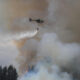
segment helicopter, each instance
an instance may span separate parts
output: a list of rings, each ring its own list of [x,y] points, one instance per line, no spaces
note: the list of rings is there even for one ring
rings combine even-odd
[[[41,24],[44,23],[44,20],[38,19],[34,20],[31,18],[29,18],[30,23],[31,22],[34,21]]]

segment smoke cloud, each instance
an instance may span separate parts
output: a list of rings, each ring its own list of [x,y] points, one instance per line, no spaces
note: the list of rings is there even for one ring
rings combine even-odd
[[[42,38],[40,42],[37,43],[37,41],[36,43],[37,45],[36,46],[33,44],[31,42],[29,43],[28,41],[26,49],[27,50],[26,53],[28,50],[32,50],[32,54],[26,54],[26,58],[25,59],[27,60],[24,60],[24,56],[23,56],[22,60],[23,59],[22,61],[24,61],[25,64],[27,63],[29,67],[34,66],[35,66],[34,70],[33,72],[29,72],[24,75],[25,76],[20,79],[23,80],[30,79],[28,80],[34,79],[41,80],[45,79],[50,80],[48,79],[53,80],[55,79],[60,80],[73,80],[73,78],[75,79],[79,78],[79,74],[80,70],[79,66],[80,66],[79,58],[80,54],[80,44],[76,43],[62,43],[58,38],[55,33],[46,33]],[[35,51],[36,50],[37,52],[33,53],[33,51]],[[31,43],[30,48],[29,45],[30,43]],[[22,64],[22,66],[24,66],[23,63]],[[35,42],[33,41],[32,41],[33,43]],[[31,56],[33,54],[35,55]],[[78,75],[77,76],[77,77],[74,76]],[[19,59],[21,60],[20,57]],[[34,47],[32,46],[34,45]],[[36,71],[37,69],[37,73]],[[36,53],[36,56],[35,54]]]
[[[66,72],[61,72],[58,66],[54,65],[55,66],[51,66],[51,70],[53,70],[51,72],[49,71],[48,70],[45,66],[40,67],[39,71],[37,72],[39,73],[30,73],[21,78],[20,80],[26,80],[26,79],[30,80],[34,79],[35,80],[45,80],[43,79],[48,80],[73,80],[72,76]]]

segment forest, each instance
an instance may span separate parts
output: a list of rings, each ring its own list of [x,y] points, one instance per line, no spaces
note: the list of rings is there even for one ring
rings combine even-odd
[[[0,66],[0,80],[17,80],[18,76],[16,68],[15,68],[11,65],[8,67],[5,66],[5,67]]]

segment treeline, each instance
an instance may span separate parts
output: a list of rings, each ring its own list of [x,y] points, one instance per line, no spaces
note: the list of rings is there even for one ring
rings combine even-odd
[[[16,69],[11,65],[8,67],[1,67],[0,65],[0,80],[17,80],[18,76]]]

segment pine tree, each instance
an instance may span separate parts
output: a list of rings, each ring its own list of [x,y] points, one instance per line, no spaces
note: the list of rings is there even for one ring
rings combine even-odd
[[[18,75],[16,70],[11,64],[8,69],[8,80],[17,80]]]
[[[13,80],[13,75],[12,77],[13,71],[13,66],[11,64],[8,68],[8,80]]]
[[[0,80],[2,80],[2,67],[0,65]]]
[[[3,80],[7,80],[7,67],[4,67],[2,71],[2,78]]]
[[[13,74],[14,80],[17,80],[18,76],[16,69],[14,68],[13,70]]]

